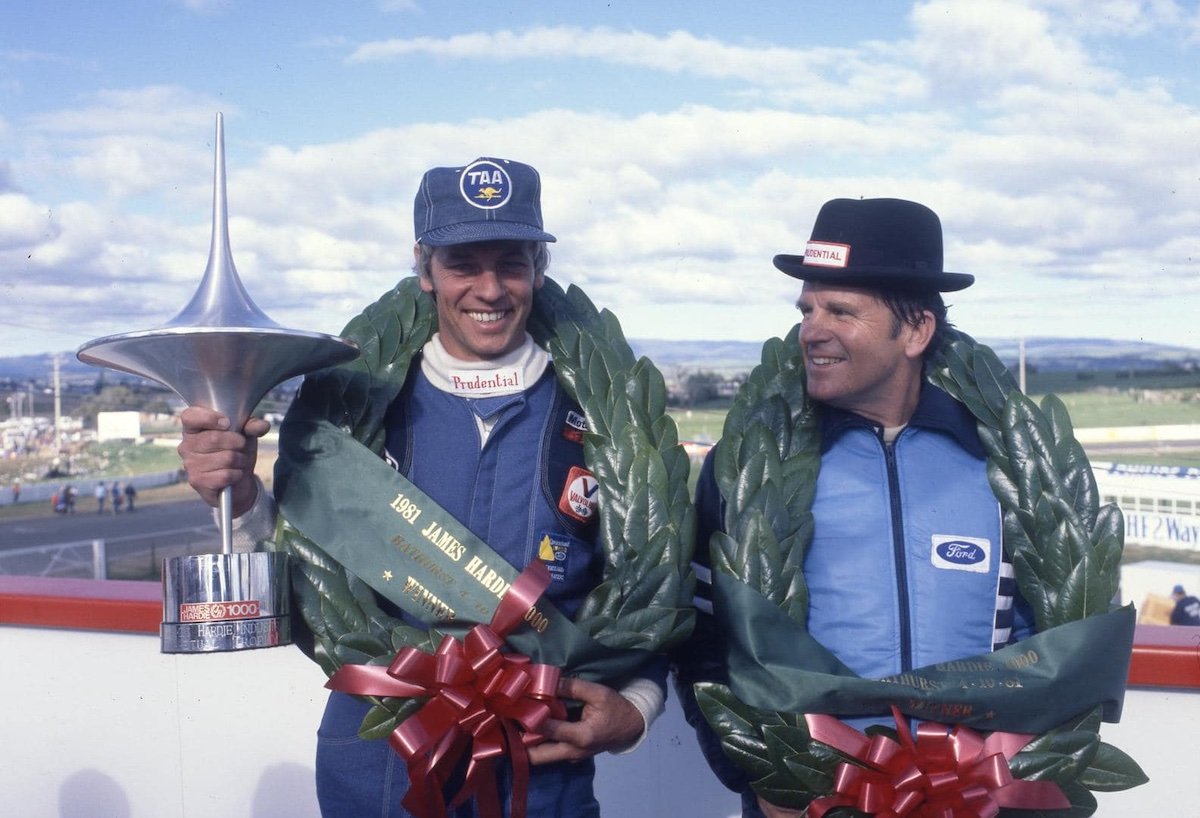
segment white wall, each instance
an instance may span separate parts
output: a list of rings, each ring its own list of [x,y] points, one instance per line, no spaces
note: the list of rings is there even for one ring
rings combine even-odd
[[[135,440],[141,437],[140,413],[136,411],[109,411],[97,413],[97,442],[104,442],[110,440]]]
[[[316,728],[324,702],[323,673],[293,647],[224,654],[162,655],[157,637],[0,626],[0,813],[31,818],[317,818],[312,770]],[[737,814],[737,800],[719,786],[703,764],[688,728],[673,703],[641,749],[626,757],[602,756],[597,790],[605,815],[614,818],[724,818]],[[1121,725],[1105,725],[1104,738],[1134,756],[1153,779],[1149,785],[1126,793],[1101,794],[1099,816],[1187,814],[1200,799],[1195,773],[1195,725],[1200,725],[1200,692],[1130,691]]]

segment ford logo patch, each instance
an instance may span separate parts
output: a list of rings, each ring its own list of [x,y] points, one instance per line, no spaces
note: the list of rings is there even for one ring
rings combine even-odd
[[[937,544],[936,549],[938,556],[947,562],[959,565],[975,565],[985,560],[986,556],[984,549],[977,544],[960,540],[952,540]]]

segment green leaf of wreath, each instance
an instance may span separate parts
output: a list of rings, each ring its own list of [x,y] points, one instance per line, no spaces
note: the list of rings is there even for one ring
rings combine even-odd
[[[1120,749],[1106,743],[1101,742],[1094,757],[1088,767],[1080,774],[1079,781],[1082,785],[1093,791],[1118,791],[1132,788],[1147,783],[1148,778],[1134,760]]]

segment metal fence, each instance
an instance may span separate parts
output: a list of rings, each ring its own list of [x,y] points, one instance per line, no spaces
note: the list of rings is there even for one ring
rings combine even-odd
[[[31,576],[107,579],[158,579],[163,558],[204,553],[219,553],[221,549],[219,533],[213,524],[123,537],[85,540],[36,546],[0,551],[0,574]]]
[[[54,495],[62,490],[64,486],[70,485],[77,489],[79,502],[91,499],[98,484],[103,483],[108,487],[115,480],[123,484],[132,484],[137,490],[172,485],[180,482],[185,478],[181,469],[174,469],[167,471],[154,472],[130,476],[102,477],[88,478],[80,480],[67,478],[58,481],[29,483],[22,483],[18,503],[22,505],[33,503],[49,503]],[[13,505],[11,487],[3,485],[0,489],[0,505]]]

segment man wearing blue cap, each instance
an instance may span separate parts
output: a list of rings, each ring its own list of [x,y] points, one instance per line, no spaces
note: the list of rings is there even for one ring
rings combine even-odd
[[[802,566],[809,596],[807,631],[860,678],[880,679],[936,663],[989,652],[1031,631],[1024,604],[1014,607],[1015,581],[1001,545],[1001,512],[987,479],[985,454],[971,412],[925,379],[925,369],[948,327],[942,293],[968,288],[974,276],[943,271],[941,224],[935,213],[921,204],[895,199],[836,199],[823,205],[803,255],[777,255],[775,267],[804,282],[797,304],[802,317],[798,339],[809,395],[820,415],[820,465],[812,507],[813,536]],[[726,757],[697,707],[691,684],[698,681],[728,682],[726,623],[712,616],[708,546],[712,532],[724,529],[725,504],[714,477],[714,453],[709,452],[696,489],[698,614],[695,633],[676,664],[679,693],[711,766],[726,785],[743,793],[744,816],[801,815],[769,803],[751,792],[748,780]]]
[[[1195,626],[1200,626],[1200,599],[1192,595],[1187,594],[1184,586],[1178,584],[1173,587],[1172,598],[1175,604],[1170,617],[1170,624],[1174,625]]]
[[[410,368],[397,397],[386,406],[383,455],[389,464],[518,569],[535,557],[539,541],[554,543],[554,578],[545,596],[570,617],[601,576],[594,510],[560,501],[586,467],[581,449],[583,413],[558,385],[548,356],[526,332],[536,290],[542,286],[554,236],[544,231],[540,203],[540,178],[533,166],[485,156],[463,167],[437,167],[425,173],[416,197],[414,265],[420,289],[434,298],[438,329]],[[663,706],[665,671],[660,679],[635,679],[618,691],[580,679],[563,679],[558,695],[584,703],[579,721],[549,720],[539,731],[549,740],[530,749],[531,775],[526,805],[529,818],[561,818],[600,815],[592,790],[596,752],[632,750]],[[344,692],[331,693],[318,734],[317,787],[323,816],[397,816],[409,785],[405,764],[385,740],[362,741],[357,734],[370,705]],[[225,417],[193,406],[183,413],[184,439],[179,448],[192,486],[214,507],[223,486],[233,485],[236,548],[249,549],[272,534],[276,513],[274,500],[254,474],[257,439],[269,429],[265,422],[252,418],[242,434],[229,430]],[[276,488],[287,512],[286,480],[277,467]],[[474,802],[451,812],[455,818],[477,815]],[[501,782],[501,801],[507,805],[510,776]]]

